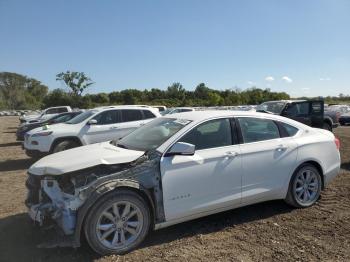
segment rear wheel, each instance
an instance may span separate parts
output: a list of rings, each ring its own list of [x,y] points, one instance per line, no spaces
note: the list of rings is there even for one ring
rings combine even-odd
[[[74,148],[80,146],[76,141],[70,140],[63,140],[65,141],[58,142],[54,147],[52,151],[54,153],[55,153],[69,149]]]
[[[289,204],[295,207],[308,207],[313,205],[318,199],[320,195],[322,186],[322,182],[321,175],[317,169],[313,165],[309,164],[305,164],[298,169],[293,176],[290,182],[288,193],[285,201]]]
[[[128,252],[140,244],[144,239],[148,233],[150,225],[150,213],[147,204],[144,199],[134,192],[126,190],[119,190],[103,197],[93,206],[86,219],[86,222],[84,226],[86,239],[91,247],[98,253],[102,255],[115,254],[122,254]]]

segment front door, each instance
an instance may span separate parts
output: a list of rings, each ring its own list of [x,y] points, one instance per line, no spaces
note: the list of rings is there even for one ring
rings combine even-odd
[[[199,125],[182,137],[179,141],[193,144],[197,147],[194,156],[187,156],[179,155],[167,157],[163,157],[161,161],[161,169],[165,215],[167,221],[217,209],[239,205],[241,200],[241,162],[240,149],[239,145],[234,145],[234,137],[232,137],[230,119],[222,118],[208,121]]]

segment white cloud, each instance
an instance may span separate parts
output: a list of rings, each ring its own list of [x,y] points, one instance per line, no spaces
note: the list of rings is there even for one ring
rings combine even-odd
[[[274,81],[274,77],[270,76],[266,76],[268,77],[265,77],[265,80],[269,82],[270,82]]]
[[[318,80],[323,81],[329,81],[332,79],[329,77],[324,77],[326,78],[321,78]]]
[[[293,81],[290,77],[286,76],[283,76],[281,79],[287,83],[292,83]]]
[[[252,81],[247,81],[247,84],[251,86],[257,85],[256,84],[256,83]]]

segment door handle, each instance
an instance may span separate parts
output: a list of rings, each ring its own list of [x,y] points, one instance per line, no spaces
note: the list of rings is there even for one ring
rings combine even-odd
[[[278,145],[276,149],[279,153],[280,152],[285,151],[288,147],[285,146],[281,144],[282,145]]]
[[[238,154],[238,153],[234,151],[229,151],[225,153],[225,157],[228,157],[233,158],[239,155]]]

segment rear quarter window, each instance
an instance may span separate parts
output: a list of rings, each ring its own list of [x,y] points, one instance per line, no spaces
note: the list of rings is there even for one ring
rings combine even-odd
[[[145,119],[155,118],[155,116],[151,111],[147,110],[142,110],[144,116],[144,120]]]
[[[296,134],[299,130],[299,129],[295,127],[285,123],[281,122],[278,123],[281,125],[285,132],[284,137],[291,137],[295,135],[296,135]]]

